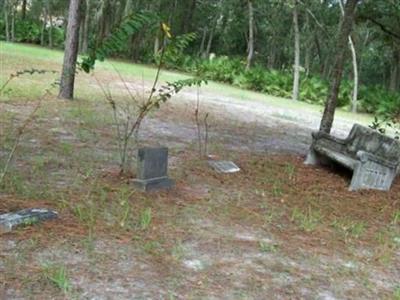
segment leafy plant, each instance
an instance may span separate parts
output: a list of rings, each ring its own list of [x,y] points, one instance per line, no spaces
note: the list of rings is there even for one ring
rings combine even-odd
[[[99,43],[92,42],[89,50],[89,55],[83,58],[79,64],[84,71],[88,73],[94,69],[96,60],[104,61],[103,60],[112,54],[117,52],[123,48],[126,43],[126,40],[134,34],[137,33],[146,27],[155,27],[159,20],[158,16],[151,12],[144,11],[142,12],[134,13],[124,18],[119,25],[115,28],[111,34],[102,41],[98,42]]]
[[[120,159],[120,174],[128,173],[130,169],[132,155],[127,155],[136,148],[138,134],[143,120],[152,110],[157,109],[185,86],[200,85],[206,80],[197,78],[168,82],[160,87],[158,85],[161,70],[166,55],[173,55],[175,47],[179,47],[179,51],[189,43],[193,39],[193,35],[186,35],[173,38],[170,32],[170,29],[164,22],[159,25],[162,32],[161,46],[163,45],[159,55],[157,70],[149,94],[145,99],[141,99],[138,93],[132,93],[128,84],[116,68],[114,68],[124,86],[128,96],[127,100],[123,102],[115,100],[111,92],[103,86],[101,82],[95,78],[112,110],[116,129],[116,134]],[[124,28],[127,26],[133,30],[138,30],[144,26],[151,18],[139,14],[133,19],[128,19],[109,39],[104,42],[102,46],[93,52],[91,56],[85,58],[81,65],[84,70],[88,72],[93,69],[96,59],[104,59],[105,55],[110,55],[113,51],[117,51],[122,38],[128,34]]]

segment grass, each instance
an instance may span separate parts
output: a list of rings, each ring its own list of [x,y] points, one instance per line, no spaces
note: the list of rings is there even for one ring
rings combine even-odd
[[[67,293],[71,291],[72,287],[70,280],[68,276],[66,267],[63,265],[45,264],[43,267],[43,274],[46,279],[53,284],[62,291],[62,292]]]
[[[166,105],[152,115],[143,132],[143,146],[168,145],[170,149],[170,175],[177,185],[169,192],[144,193],[133,188],[131,181],[136,171],[122,177],[118,171],[118,155],[112,119],[107,106],[91,77],[80,74],[77,89],[78,101],[64,102],[49,97],[24,136],[4,185],[0,189],[0,213],[32,206],[42,206],[56,209],[60,214],[60,220],[35,226],[28,226],[12,234],[0,236],[1,269],[0,282],[5,283],[12,298],[62,299],[76,293],[76,297],[112,297],[129,298],[132,294],[149,298],[165,298],[172,289],[177,298],[233,298],[237,295],[254,299],[264,299],[267,294],[283,298],[318,298],[316,291],[328,289],[338,298],[389,299],[396,292],[396,276],[400,246],[398,182],[389,193],[367,191],[352,193],[347,190],[350,178],[329,169],[304,166],[300,155],[272,155],[244,150],[229,143],[231,139],[248,143],[252,132],[268,138],[269,134],[279,137],[282,131],[222,120],[216,114],[212,129],[212,154],[235,161],[241,168],[241,172],[227,175],[215,174],[197,154],[195,141],[187,137],[176,140],[168,134],[171,124],[177,127],[176,134],[194,127],[191,108],[179,103]],[[21,122],[48,81],[55,79],[47,74],[42,77],[24,77],[12,83],[10,94],[0,97],[0,120],[0,162],[13,142],[12,130]],[[0,43],[2,58],[2,80],[17,68],[41,65],[47,68],[59,69],[62,53],[37,47]],[[270,104],[316,109],[311,106],[211,83],[207,91],[220,90],[225,95],[231,94],[250,101],[265,101]],[[131,80],[151,77],[153,68],[122,62],[115,62]],[[106,84],[119,80],[110,73],[112,66],[100,64],[96,74]],[[184,263],[186,259],[203,261],[206,267],[200,270],[188,269]],[[342,264],[349,261],[364,267],[350,270]],[[170,76],[186,76],[178,73],[163,72],[164,80]],[[383,286],[376,283],[375,275],[388,283]],[[109,293],[103,286],[116,288]],[[51,262],[44,266],[43,261]]]
[[[298,207],[294,208],[291,216],[291,220],[296,223],[299,228],[307,232],[311,232],[315,230],[317,227],[322,221],[322,217],[320,211],[313,209],[309,206],[307,210],[304,212],[297,208]]]
[[[143,210],[140,215],[140,219],[139,222],[141,230],[147,230],[149,227],[151,223],[152,219],[152,213],[151,208],[147,208]]]
[[[278,246],[274,244],[272,244],[268,242],[263,241],[259,241],[259,247],[260,251],[264,253],[275,252],[278,250]]]
[[[20,61],[22,60],[31,66],[42,66],[57,70],[55,66],[61,63],[63,55],[61,51],[47,49],[37,46],[16,44],[0,42],[0,56],[2,61],[9,60],[6,66],[3,62],[2,70],[7,71],[11,64],[13,70],[24,69],[25,64],[21,66]],[[227,97],[232,97],[246,101],[258,101],[281,108],[288,108],[313,113],[322,114],[322,107],[301,102],[294,102],[289,99],[271,96],[256,92],[245,90],[225,84],[211,82],[204,89],[210,92],[217,92]],[[125,61],[111,60],[97,63],[96,72],[105,73],[113,72],[116,67],[122,75],[141,79],[145,81],[151,81],[154,77],[156,72],[156,68],[151,66],[129,63]],[[362,114],[355,114],[342,110],[338,110],[337,117],[354,121],[364,124],[371,124],[373,119],[370,115]],[[173,81],[189,78],[188,74],[163,70],[160,79],[162,81]],[[93,91],[88,89],[87,85],[78,83],[78,87],[77,94],[79,98],[85,98],[89,95],[93,95]],[[30,90],[30,94],[37,95],[42,89],[44,85],[32,85],[33,90]],[[17,93],[21,95],[25,95],[24,90],[14,87],[13,94]],[[7,72],[3,72],[0,76],[0,82],[7,78]],[[90,76],[82,75],[86,79]],[[12,52],[12,56],[7,54]]]
[[[394,300],[400,300],[400,286],[396,287],[393,293]]]
[[[357,221],[346,219],[341,219],[337,220],[336,218],[332,224],[332,225],[344,238],[346,240],[349,238],[359,238],[364,234],[366,230],[366,226],[365,222],[361,221]]]

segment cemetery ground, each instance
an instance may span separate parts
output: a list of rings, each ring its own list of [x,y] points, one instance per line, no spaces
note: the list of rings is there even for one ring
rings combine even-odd
[[[136,174],[120,175],[112,114],[96,81],[108,86],[117,100],[127,96],[125,86],[110,64],[104,62],[95,70],[95,77],[78,73],[76,101],[68,102],[58,100],[56,87],[44,98],[37,114],[24,133],[0,192],[0,213],[31,207],[45,207],[57,210],[61,217],[57,220],[23,228],[0,236],[0,299],[304,299],[400,299],[400,181],[396,181],[389,193],[370,191],[349,192],[350,173],[342,169],[304,166],[303,162],[310,140],[311,129],[317,128],[321,108],[262,95],[212,83],[200,90],[201,114],[209,113],[209,153],[223,159],[232,160],[242,168],[240,172],[226,175],[215,173],[198,154],[194,112],[197,95],[196,88],[185,90],[146,119],[140,133],[141,144],[147,146],[168,146],[170,162],[169,176],[177,182],[171,191],[146,193],[136,190],[130,182]],[[1,159],[2,165],[15,140],[14,132],[36,106],[37,100],[54,79],[54,74],[24,76],[13,80],[1,98],[0,107]],[[34,47],[1,43],[0,47],[1,63],[0,83],[4,82],[10,73],[29,68],[59,70],[63,53]],[[149,85],[154,69],[120,62],[114,62],[131,89],[141,93]],[[370,117],[339,112],[334,134],[346,135],[354,121],[368,123]],[[163,71],[162,80],[174,81],[186,75]]]

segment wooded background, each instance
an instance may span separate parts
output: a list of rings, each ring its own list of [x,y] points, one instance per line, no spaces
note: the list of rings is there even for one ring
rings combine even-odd
[[[142,11],[151,11],[171,27],[171,32],[176,36],[192,32],[196,33],[196,38],[186,47],[166,59],[165,67],[205,75],[211,79],[279,96],[288,97],[314,103],[324,103],[333,74],[334,58],[338,50],[336,42],[346,2],[335,0],[175,0],[81,0],[80,5],[79,52],[85,53],[109,36],[129,15]],[[359,1],[352,31],[346,53],[348,58],[344,67],[344,78],[339,94],[339,106],[347,106],[354,110],[376,113],[400,106],[400,0],[364,0]],[[63,48],[68,17],[68,0],[1,0],[0,39],[15,42],[33,43],[56,48]],[[160,48],[160,29],[150,26],[129,37],[124,44],[113,56],[128,59],[134,62],[153,63]]]

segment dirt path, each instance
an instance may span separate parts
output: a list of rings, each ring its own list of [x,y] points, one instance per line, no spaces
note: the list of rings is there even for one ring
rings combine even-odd
[[[200,111],[203,116],[208,112],[210,116],[211,136],[226,147],[236,149],[257,152],[306,154],[311,141],[311,132],[318,129],[322,114],[322,106],[320,111],[304,108],[283,108],[267,102],[252,99],[247,101],[235,96],[227,96],[222,92],[206,87],[200,89],[199,95],[200,103]],[[158,119],[149,119],[144,122],[144,137],[148,137],[161,132],[166,137],[165,142],[171,145],[171,140],[188,141],[195,142],[197,133],[193,117],[198,95],[196,88],[186,88],[173,98],[169,103],[169,113],[171,118],[162,122]],[[332,131],[334,135],[345,137],[353,125],[353,121],[337,117]],[[189,115],[189,121],[177,123],[176,113]],[[143,83],[129,82],[129,86],[133,89],[139,90],[143,88]],[[113,87],[119,89],[126,88],[119,82],[114,82]]]

